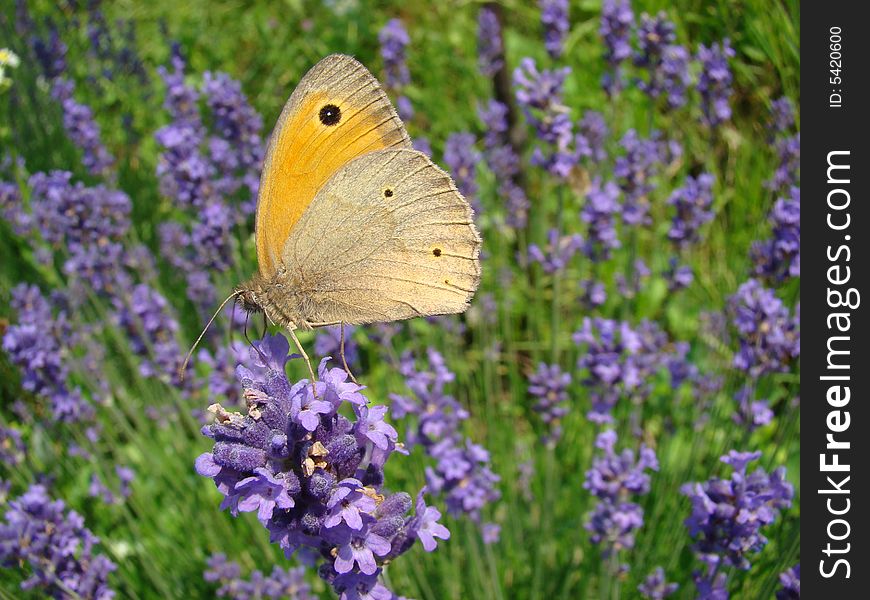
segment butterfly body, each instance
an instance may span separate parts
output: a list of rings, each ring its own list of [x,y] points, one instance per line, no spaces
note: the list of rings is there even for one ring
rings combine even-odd
[[[348,56],[332,55],[322,60],[305,75],[284,109],[270,141],[260,186],[256,222],[258,273],[235,290],[244,310],[264,313],[271,321],[292,331],[337,323],[357,325],[463,312],[478,287],[480,238],[473,223],[471,207],[456,188],[451,178],[424,154],[412,149],[404,127],[377,81],[360,63]]]

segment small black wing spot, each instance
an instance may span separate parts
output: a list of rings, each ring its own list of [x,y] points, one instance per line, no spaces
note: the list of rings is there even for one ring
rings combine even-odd
[[[319,118],[322,124],[329,126],[335,125],[339,123],[341,119],[341,111],[338,106],[331,104],[327,104],[320,109]]]
[[[442,250],[439,248],[434,248],[433,251],[433,255],[436,257],[440,257],[442,253]]]
[[[391,198],[394,194],[393,190],[390,188],[385,188],[383,191],[383,196],[386,198]]]

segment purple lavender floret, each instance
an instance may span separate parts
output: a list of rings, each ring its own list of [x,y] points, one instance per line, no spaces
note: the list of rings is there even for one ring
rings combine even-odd
[[[675,593],[680,584],[666,582],[664,570],[662,567],[658,567],[638,586],[638,590],[646,600],[663,600]]]
[[[578,234],[560,237],[557,229],[551,229],[548,233],[548,243],[543,249],[536,244],[530,244],[528,251],[528,257],[530,261],[539,263],[546,274],[553,274],[564,270],[574,255],[584,247],[583,237]]]
[[[771,102],[771,125],[774,132],[778,134],[788,133],[795,124],[795,111],[794,104],[787,96],[783,96]]]
[[[20,431],[12,427],[0,426],[0,462],[9,467],[17,467],[24,459],[26,448]]]
[[[54,99],[61,104],[63,112],[63,125],[70,139],[82,152],[82,163],[91,175],[106,176],[110,174],[114,166],[114,158],[105,147],[102,142],[99,127],[90,108],[76,101],[73,96],[74,86],[73,81],[63,78],[59,78],[53,81],[51,92]]]
[[[769,403],[766,399],[755,400],[753,396],[753,389],[749,386],[744,386],[734,394],[737,402],[737,409],[732,417],[735,423],[746,427],[750,432],[771,422],[774,416],[773,412],[770,408]]]
[[[779,579],[782,588],[776,591],[776,600],[800,600],[800,563],[780,574]]]
[[[300,547],[309,548],[321,557],[320,575],[343,597],[350,598],[357,594],[391,593],[377,580],[382,565],[408,550],[418,538],[427,550],[433,549],[433,536],[445,539],[450,535],[437,523],[438,513],[422,504],[422,491],[415,517],[407,514],[412,504],[410,496],[404,493],[387,494],[384,490],[384,465],[394,451],[401,451],[395,430],[383,420],[387,407],[368,406],[361,387],[349,381],[347,373],[341,368],[328,368],[325,360],[320,363],[314,390],[309,379],[292,384],[285,375],[285,363],[296,355],[289,355],[289,343],[278,334],[255,343],[248,360],[237,367],[237,378],[243,387],[247,413],[230,413],[217,403],[209,408],[217,419],[201,431],[216,442],[211,452],[203,453],[196,461],[197,473],[212,478],[224,498],[220,506],[235,515],[241,512],[256,511],[272,542],[279,544],[289,558]],[[238,577],[238,571],[216,561],[211,580],[232,580]],[[352,408],[353,419],[338,413],[342,407]]]
[[[432,494],[444,494],[449,514],[456,516],[467,513],[476,523],[480,521],[482,508],[500,498],[500,491],[495,487],[500,478],[491,471],[489,452],[461,434],[459,425],[470,416],[455,398],[445,393],[445,385],[456,378],[448,369],[441,354],[430,348],[428,352],[429,371],[416,371],[412,355],[406,353],[401,360],[400,370],[415,398],[391,394],[393,418],[401,418],[410,414],[418,417],[415,426],[407,435],[408,446],[422,445],[428,455],[436,461],[435,466],[426,468],[427,485]]]
[[[249,103],[241,89],[241,84],[226,74],[205,72],[202,91],[212,117],[212,127],[216,134],[210,144],[212,161],[217,165],[221,178],[215,185],[224,197],[230,196],[243,187],[246,191],[246,196],[242,204],[243,214],[248,215],[253,214],[264,153],[262,134],[262,119]]]
[[[633,329],[628,323],[600,318],[585,317],[581,328],[572,336],[573,342],[582,348],[577,368],[583,370],[586,376],[581,382],[588,389],[592,406],[587,416],[591,420],[598,423],[612,423],[612,409],[621,397],[628,397],[640,402],[650,394],[650,380],[654,374],[666,366],[668,356],[663,350],[668,338],[655,323],[644,321]]]
[[[12,182],[0,181],[0,216],[10,224],[14,233],[22,237],[26,235],[31,231],[33,224],[32,217],[24,208],[21,191],[18,185]]]
[[[570,28],[569,17],[569,0],[539,0],[539,6],[541,13],[541,20],[544,30],[544,41],[546,49],[551,58],[557,59],[562,55],[565,38]]]
[[[478,63],[480,71],[485,77],[493,77],[504,65],[504,51],[501,28],[497,13],[491,7],[485,6],[480,9],[478,20]]]
[[[594,445],[603,453],[593,459],[592,467],[587,471],[583,487],[599,499],[585,526],[590,533],[593,543],[602,544],[605,556],[634,547],[634,533],[643,525],[643,510],[638,504],[631,502],[631,498],[648,494],[650,487],[650,476],[648,470],[657,471],[659,467],[654,451],[642,444],[637,455],[630,449],[625,449],[618,455],[615,450],[617,435],[612,429],[598,435]]]
[[[30,43],[33,49],[43,75],[49,80],[57,78],[66,72],[67,67],[66,58],[68,47],[61,39],[58,29],[53,23],[49,22],[47,39],[35,36],[31,38]]]
[[[571,373],[562,371],[558,364],[548,365],[540,362],[536,372],[529,375],[528,393],[537,400],[533,408],[540,416],[548,431],[544,438],[544,442],[548,444],[554,444],[560,439],[562,431],[560,421],[569,412],[566,404],[568,400],[568,387],[571,383]]]
[[[581,153],[595,163],[599,163],[605,160],[607,157],[605,146],[609,133],[609,129],[605,120],[601,113],[594,111],[586,111],[578,124],[579,132],[577,138],[577,147],[583,149]]]
[[[93,408],[83,397],[80,390],[69,385],[70,365],[71,358],[69,350],[77,345],[78,337],[69,320],[66,311],[61,308],[54,317],[51,306],[36,286],[22,283],[13,288],[10,306],[18,315],[17,323],[9,326],[3,336],[2,345],[10,360],[22,370],[22,388],[51,402],[53,418],[67,422],[87,420],[93,417]]]
[[[619,198],[620,190],[614,182],[608,181],[602,184],[600,178],[595,178],[586,194],[586,199],[581,212],[581,219],[588,224],[588,233],[584,253],[593,260],[605,260],[610,256],[611,250],[619,248],[621,244],[616,229],[616,215],[620,210]]]
[[[675,208],[675,213],[667,237],[680,248],[684,248],[689,245],[698,241],[700,228],[705,224],[713,220],[715,214],[712,209],[713,201],[712,188],[714,181],[713,174],[703,173],[696,177],[687,176],[683,186],[673,191],[667,203]]]
[[[694,550],[698,558],[713,572],[721,567],[730,566],[746,571],[751,567],[749,559],[753,553],[760,551],[769,541],[761,532],[762,528],[772,524],[782,510],[790,507],[794,494],[793,486],[785,480],[785,467],[780,467],[768,475],[761,467],[748,475],[747,465],[761,456],[760,452],[738,452],[733,450],[719,459],[733,468],[730,479],[712,478],[702,483],[685,484],[680,491],[692,501],[692,512],[685,522],[691,536],[695,539]]]
[[[480,214],[480,206],[477,196],[476,167],[482,158],[475,146],[477,140],[473,133],[454,133],[449,135],[445,143],[443,159],[448,167],[458,189],[472,205],[476,214]]]
[[[740,286],[738,290],[729,300],[729,308],[732,323],[737,331],[740,347],[733,360],[733,366],[748,373],[752,377],[757,377],[767,373],[787,371],[791,364],[800,356],[800,323],[798,309],[793,317],[773,291],[763,286],[758,280],[751,279]]]
[[[178,370],[181,363],[181,352],[176,339],[179,325],[167,300],[158,292],[145,284],[136,284],[127,296],[114,298],[116,322],[128,336],[133,352],[141,358],[139,372],[144,377],[153,377],[168,382],[180,385]]]
[[[729,103],[732,92],[733,75],[728,60],[736,55],[727,38],[720,43],[715,43],[708,47],[702,44],[699,48],[695,58],[701,65],[701,72],[696,86],[701,96],[703,116],[703,122],[712,127],[716,127],[731,118],[731,108]]]
[[[65,599],[73,592],[79,598],[90,600],[109,600],[116,595],[108,586],[107,578],[117,567],[104,555],[94,553],[99,540],[84,524],[84,519],[74,511],[67,511],[63,500],[52,501],[43,485],[32,485],[27,492],[8,503],[4,521],[0,523],[0,565],[7,568],[27,569],[29,576],[21,585],[22,590],[35,590],[52,598]]]
[[[545,148],[539,147],[535,148],[531,160],[534,165],[543,167],[555,176],[565,179],[583,156],[591,153],[590,149],[582,143],[584,139],[576,136],[568,108],[564,105],[562,96],[564,83],[570,71],[568,67],[552,70],[539,70],[532,58],[524,58],[514,72],[513,81],[516,91],[516,98],[530,124],[535,128],[538,138],[545,144]]]
[[[602,84],[609,97],[620,93],[623,85],[621,69],[621,64],[630,57],[632,52],[630,36],[634,23],[634,15],[629,0],[605,0],[603,4],[599,32],[604,41],[605,47],[604,57],[607,63],[608,70],[603,77]]]
[[[691,285],[694,279],[694,273],[690,265],[680,264],[676,257],[672,257],[669,261],[668,268],[664,271],[663,275],[668,284],[669,291],[674,292],[686,288]]]
[[[75,280],[87,283],[89,287],[101,292],[115,293],[126,285],[126,276],[122,268],[125,252],[123,241],[130,227],[131,200],[123,192],[102,186],[87,187],[81,182],[71,183],[72,173],[53,170],[48,173],[36,173],[30,177],[32,219],[42,237],[54,250],[65,252],[64,272]]]
[[[488,104],[479,108],[479,116],[487,130],[484,137],[485,157],[488,166],[495,176],[499,194],[505,202],[507,211],[506,222],[509,226],[516,228],[524,228],[527,223],[530,204],[523,190],[517,182],[521,169],[520,158],[509,141],[508,106],[495,100],[490,100]]]
[[[653,99],[659,98],[662,94],[670,91],[682,78],[674,78],[672,74],[674,72],[676,53],[670,51],[676,39],[675,26],[663,11],[653,17],[645,13],[641,14],[641,21],[637,31],[639,51],[635,52],[633,58],[634,65],[647,71],[647,79],[639,79],[637,83],[638,87]],[[682,74],[684,78],[688,77],[688,69]]]
[[[340,364],[341,341],[341,328],[336,326],[334,327],[326,327],[319,330],[315,338],[314,352],[319,358],[330,356],[336,364]],[[345,326],[345,358],[349,366],[357,365],[359,361],[359,350],[358,345],[352,337],[356,328],[352,326]]]
[[[253,571],[247,579],[241,577],[241,567],[235,561],[229,561],[224,554],[220,553],[209,556],[207,562],[208,569],[204,573],[204,581],[221,584],[215,594],[219,597],[226,597],[235,600],[253,600],[291,598],[295,600],[313,600],[317,597],[312,593],[310,585],[305,581],[303,567],[284,569],[276,565],[268,576],[257,570]]]
[[[669,148],[659,138],[658,132],[653,132],[649,138],[641,138],[634,129],[630,129],[619,142],[625,153],[616,159],[614,167],[614,176],[625,197],[622,211],[623,221],[630,225],[650,225],[652,221],[648,213],[649,209],[648,195],[656,188],[651,181],[659,172],[664,164],[669,160]]]
[[[775,141],[775,147],[778,159],[778,165],[771,180],[765,182],[766,188],[776,191],[784,192],[793,187],[799,186],[800,176],[800,132],[793,136],[780,138]]]
[[[406,50],[410,42],[410,38],[402,22],[398,19],[390,19],[380,31],[378,37],[381,49],[381,55],[384,63],[385,75],[385,85],[396,92],[410,83],[410,74],[406,62]]]

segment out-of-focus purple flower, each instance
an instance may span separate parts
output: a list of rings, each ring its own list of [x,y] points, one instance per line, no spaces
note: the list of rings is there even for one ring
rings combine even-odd
[[[659,138],[658,132],[653,132],[649,138],[641,138],[633,128],[623,136],[620,144],[625,153],[615,160],[614,172],[617,182],[625,197],[622,214],[624,223],[631,225],[650,225],[651,220],[648,214],[649,208],[648,194],[655,189],[652,180],[669,158],[669,148]]]
[[[0,462],[10,467],[15,467],[23,461],[26,448],[20,432],[15,428],[0,426]]]
[[[524,58],[514,72],[513,81],[516,88],[516,98],[529,122],[535,129],[538,137],[546,145],[546,149],[537,146],[532,156],[532,163],[546,169],[552,174],[563,179],[567,178],[573,168],[584,155],[588,155],[592,152],[574,132],[574,125],[562,97],[564,81],[570,72],[569,67],[553,70],[538,70],[533,58]]]
[[[59,310],[57,316],[53,315],[51,306],[36,286],[21,283],[12,289],[11,307],[18,315],[17,323],[8,327],[3,336],[2,346],[12,362],[22,370],[22,388],[51,402],[53,418],[61,421],[72,422],[90,419],[94,413],[93,408],[84,398],[78,388],[72,388],[68,382],[70,371],[71,351],[78,344],[78,337],[70,323],[65,310]]]
[[[647,494],[650,488],[650,476],[648,470],[657,471],[659,467],[655,452],[642,444],[637,455],[629,448],[617,454],[615,450],[617,435],[612,429],[598,435],[594,445],[603,453],[593,459],[592,467],[587,471],[583,487],[599,499],[586,524],[586,529],[591,532],[594,543],[603,545],[603,551],[606,556],[634,546],[634,532],[643,525],[643,511],[641,507],[628,499]]]
[[[500,494],[495,486],[500,478],[489,468],[490,458],[486,450],[462,435],[459,426],[469,415],[456,399],[445,393],[445,385],[456,377],[447,369],[442,355],[432,349],[428,350],[430,371],[417,371],[411,354],[404,355],[399,369],[416,399],[391,393],[393,418],[400,418],[412,413],[417,418],[416,426],[407,434],[408,446],[421,445],[436,462],[435,466],[426,468],[427,487],[432,493],[445,495],[448,512],[455,516],[467,513],[474,521],[479,521],[482,507],[498,499]]]
[[[431,158],[433,154],[430,142],[427,137],[418,136],[412,140],[412,145],[414,149],[425,154]]]
[[[315,596],[304,577],[304,567],[298,567],[285,570],[276,565],[270,575],[266,576],[258,570],[253,571],[247,579],[241,577],[241,569],[238,563],[228,560],[224,554],[213,554],[207,561],[208,568],[204,573],[204,581],[221,584],[216,593],[217,597],[226,597],[235,600],[253,600],[291,598],[295,600],[314,600]]]
[[[501,526],[495,523],[484,523],[481,527],[482,535],[482,539],[485,544],[490,545],[496,543],[500,540]]]
[[[753,391],[750,386],[745,386],[735,393],[735,399],[738,404],[737,409],[732,417],[736,424],[745,426],[749,431],[753,431],[759,427],[766,425],[772,421],[774,415],[766,399],[756,400],[753,397]]]
[[[621,90],[623,85],[621,69],[622,63],[630,57],[632,52],[630,38],[632,28],[634,24],[634,15],[629,0],[604,0],[599,31],[604,41],[605,47],[605,52],[604,56],[609,69],[603,78],[602,85],[609,96],[617,95]]]
[[[782,588],[776,592],[776,600],[800,600],[800,565],[799,563],[780,574],[779,579]]]
[[[609,132],[605,119],[601,113],[594,111],[586,111],[578,124],[579,129],[579,133],[577,137],[577,144],[578,148],[582,149],[581,154],[590,158],[593,162],[598,163],[604,161],[607,157],[605,146]]]
[[[765,185],[769,189],[784,193],[791,188],[799,186],[800,176],[800,132],[792,136],[779,139],[774,143],[778,158],[778,165],[771,180],[767,181]]]
[[[118,465],[114,468],[119,481],[119,491],[121,496],[125,498],[129,497],[132,492],[131,485],[135,477],[135,472],[130,468],[122,465]]]
[[[448,136],[444,149],[444,161],[447,165],[458,189],[473,206],[476,214],[480,214],[480,206],[477,195],[476,168],[481,159],[481,155],[475,147],[476,137],[471,133],[455,133]]]
[[[0,216],[10,224],[14,233],[22,237],[28,234],[31,230],[33,225],[31,215],[24,208],[22,200],[21,191],[18,185],[12,182],[0,181]]]
[[[128,278],[123,269],[125,250],[122,242],[130,227],[131,201],[125,193],[102,186],[86,187],[80,182],[72,184],[70,172],[54,171],[48,173],[36,173],[30,177],[32,218],[43,239],[56,251],[65,253],[64,272],[76,281],[100,292],[115,293],[127,286]]]
[[[604,304],[607,299],[607,295],[606,288],[602,282],[590,279],[588,279],[581,282],[581,289],[583,293],[581,300],[582,305],[587,309],[594,309]]]
[[[729,600],[729,593],[727,588],[728,580],[725,573],[706,570],[706,572],[697,572],[693,573],[693,578],[697,591],[697,600]]]
[[[673,192],[667,203],[675,208],[675,213],[667,237],[680,248],[684,248],[699,239],[699,230],[705,224],[711,221],[715,215],[712,209],[713,200],[712,191],[714,180],[712,174],[704,173],[696,177],[687,176],[684,185]]]
[[[568,0],[539,0],[539,7],[541,11],[541,20],[544,30],[544,41],[546,49],[551,58],[557,59],[562,55],[564,40],[570,28],[569,17],[569,4]]]
[[[663,273],[664,277],[668,284],[669,291],[674,292],[688,287],[694,281],[694,275],[691,265],[679,264],[677,257],[672,257],[669,261],[668,269]]]
[[[509,226],[519,229],[526,227],[530,204],[525,193],[518,183],[518,179],[521,169],[520,158],[509,141],[508,107],[502,103],[491,99],[488,104],[479,108],[479,116],[487,130],[484,139],[485,151],[484,155],[488,166],[495,176],[499,194],[505,203],[507,213],[506,222]]]
[[[393,596],[377,580],[382,565],[410,549],[418,536],[429,550],[428,534],[446,537],[431,518],[407,515],[412,503],[409,495],[401,492],[389,495],[383,493],[384,465],[393,452],[399,450],[396,431],[382,420],[387,407],[368,407],[360,386],[348,381],[343,368],[328,368],[324,359],[319,366],[315,397],[309,379],[290,384],[283,365],[291,358],[285,337],[278,335],[256,342],[249,361],[237,367],[237,376],[243,387],[247,414],[231,413],[217,404],[209,408],[218,420],[201,431],[216,442],[211,452],[203,453],[196,461],[197,473],[212,478],[224,498],[221,506],[234,514],[255,509],[272,542],[279,544],[289,558],[302,545],[315,551],[325,560],[318,572],[343,598]],[[238,577],[238,570],[218,559],[207,578],[224,584]],[[338,412],[344,404],[352,404],[356,420],[347,419]]]
[[[667,365],[667,355],[662,351],[667,342],[666,336],[653,322],[644,321],[633,329],[628,323],[599,318],[591,319],[587,317],[578,331],[573,334],[573,341],[582,349],[577,368],[585,371],[586,377],[581,382],[589,392],[592,406],[587,418],[596,422],[605,423],[612,421],[611,411],[621,396],[640,401],[648,396],[652,376]]]
[[[65,598],[72,593],[78,598],[90,600],[111,600],[115,595],[107,583],[107,577],[117,567],[106,556],[94,553],[99,540],[84,524],[84,519],[74,511],[67,511],[63,500],[52,501],[43,485],[32,485],[27,492],[8,503],[4,521],[0,522],[0,566],[29,567],[29,577],[21,583],[22,590],[38,590],[50,597]]]
[[[246,190],[242,205],[242,215],[252,215],[255,208],[260,172],[264,155],[262,135],[262,119],[249,103],[241,89],[241,84],[226,74],[206,72],[203,77],[202,93],[211,112],[213,129],[216,135],[210,142],[211,157],[220,176],[215,185],[224,198],[233,195],[240,189]]]
[[[118,324],[128,335],[133,352],[142,359],[139,368],[140,374],[145,377],[153,377],[180,385],[178,370],[181,360],[181,352],[176,339],[179,326],[166,299],[157,291],[144,284],[137,284],[128,296],[115,298],[115,318]]]
[[[651,271],[643,259],[637,258],[631,264],[627,274],[619,273],[615,276],[618,292],[625,298],[633,298],[638,295],[645,286],[645,283],[651,275]]]
[[[684,106],[687,102],[687,91],[691,81],[689,66],[691,57],[687,48],[681,45],[669,45],[664,48],[661,62],[658,68],[657,77],[661,87],[661,92],[666,94],[668,107],[674,109]]]
[[[740,347],[733,360],[733,367],[748,372],[751,377],[757,377],[766,373],[787,371],[791,363],[800,355],[800,321],[798,312],[793,316],[773,291],[764,287],[758,280],[750,279],[739,287],[738,291],[728,300],[732,323],[738,333]]]
[[[572,258],[584,245],[583,238],[578,234],[560,237],[557,229],[551,229],[548,233],[548,243],[543,250],[536,244],[529,244],[528,255],[530,261],[540,263],[545,273],[552,274],[564,270]]]
[[[747,465],[761,456],[761,452],[741,453],[732,450],[720,460],[731,466],[734,471],[729,479],[712,478],[705,482],[685,484],[681,492],[690,498],[692,505],[692,514],[685,520],[690,534],[695,540],[694,550],[698,558],[714,573],[720,567],[731,566],[744,570],[750,569],[750,555],[761,550],[768,542],[760,530],[775,521],[781,510],[790,507],[794,494],[792,485],[785,480],[785,467],[780,467],[769,474],[759,467],[751,474],[747,473]]]
[[[793,103],[786,95],[771,102],[771,123],[773,131],[778,134],[788,133],[795,124],[795,111]]]
[[[37,36],[31,37],[31,45],[43,74],[47,79],[52,80],[59,77],[65,72],[67,67],[66,56],[68,49],[67,45],[61,40],[59,32],[57,28],[53,23],[49,22],[48,30],[46,39]],[[26,29],[21,31],[22,35]]]
[[[695,59],[701,64],[701,71],[697,85],[702,100],[703,122],[712,127],[716,127],[731,118],[731,108],[729,102],[732,91],[733,76],[729,64],[729,59],[735,56],[735,50],[730,46],[730,42],[727,38],[720,43],[715,43],[708,47],[702,44],[699,48]]]
[[[63,113],[63,125],[70,139],[82,152],[82,162],[89,173],[99,176],[106,176],[110,174],[114,165],[114,158],[105,147],[101,141],[100,130],[89,107],[78,102],[73,97],[74,85],[71,80],[59,78],[53,82],[51,92],[54,99],[62,105]]]
[[[560,439],[562,431],[560,421],[569,412],[566,404],[568,397],[567,389],[571,382],[571,373],[562,371],[558,364],[548,365],[540,362],[536,372],[529,375],[528,393],[537,400],[533,408],[541,417],[548,431],[544,438],[545,443],[554,444]]]
[[[406,49],[410,42],[410,38],[402,22],[398,19],[390,19],[380,31],[378,36],[385,72],[385,82],[388,87],[397,91],[410,83],[410,74],[406,62]]]
[[[664,570],[662,567],[657,567],[638,587],[638,591],[648,600],[663,600],[674,593],[679,588],[679,584],[666,582]]]
[[[319,330],[315,338],[314,352],[320,358],[328,356],[332,357],[334,361],[340,361],[341,347],[341,327],[326,327]],[[345,358],[349,366],[358,365],[359,357],[359,351],[358,346],[353,337],[356,328],[352,326],[345,326],[345,346],[344,350],[345,354]]]
[[[641,23],[638,29],[639,52],[634,54],[634,64],[646,70],[648,74],[646,79],[638,79],[638,87],[652,98],[657,99],[663,95],[667,95],[667,106],[673,109],[686,103],[686,90],[690,82],[689,67],[689,53],[683,46],[675,45],[676,36],[674,24],[668,20],[664,11],[653,17],[645,13],[641,17]]]
[[[595,178],[586,194],[586,199],[581,212],[581,219],[588,224],[588,234],[586,240],[585,254],[593,260],[606,260],[610,255],[610,251],[620,247],[620,242],[616,229],[615,216],[620,210],[619,198],[620,194],[619,188],[612,180],[602,184],[601,179]]]
[[[478,62],[481,73],[487,77],[493,77],[504,65],[504,51],[501,28],[497,12],[491,7],[485,6],[480,9],[478,20]]]

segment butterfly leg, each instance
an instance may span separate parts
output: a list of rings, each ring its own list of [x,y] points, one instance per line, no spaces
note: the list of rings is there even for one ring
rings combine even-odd
[[[346,360],[345,349],[345,328],[344,323],[340,323],[340,354],[343,366],[346,372],[353,383],[360,385],[356,379],[350,370]]]
[[[290,335],[296,346],[306,363],[311,379],[312,392],[313,392],[315,398],[318,398],[315,385],[317,380],[311,364],[311,362],[301,343],[295,333],[295,325],[288,328]]]

